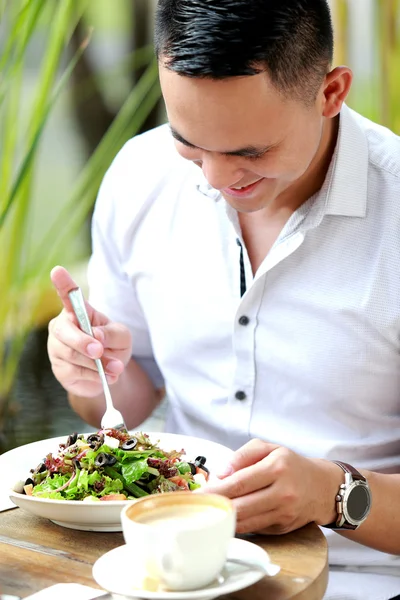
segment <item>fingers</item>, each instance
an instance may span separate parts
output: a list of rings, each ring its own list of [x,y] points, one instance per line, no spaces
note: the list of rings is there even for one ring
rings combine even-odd
[[[257,440],[253,440],[235,453],[231,461],[232,474],[204,488],[204,491],[216,493],[229,497],[233,502],[237,512],[237,533],[265,531],[272,534],[289,532],[315,519],[316,511],[309,508],[310,502],[309,490],[313,488],[313,482],[318,479],[311,468],[310,460],[303,457],[286,448]]]
[[[65,310],[60,314],[61,315],[49,323],[49,333],[64,346],[69,347],[71,352],[86,356],[92,359],[100,358],[103,354],[104,348],[101,342],[96,339],[99,334],[96,330],[97,335],[93,337],[81,331],[79,327],[66,317]],[[74,357],[73,353],[70,357]]]
[[[62,361],[69,365],[86,369],[97,373],[97,369],[95,361],[91,358],[67,344],[54,337],[49,344],[49,354],[51,354],[52,361]],[[108,352],[104,352],[101,359],[106,373],[107,374],[112,376],[121,374],[124,369],[123,363]]]
[[[271,512],[275,509],[273,496],[265,489],[260,489],[244,497],[239,497],[233,500],[233,503],[235,507],[237,516],[237,522],[243,522],[256,516]]]
[[[120,374],[124,368],[124,364],[119,358],[115,356],[113,350],[108,348],[105,352],[103,344],[97,338],[104,340],[106,336],[97,327],[93,331],[95,338],[84,333],[73,323],[61,315],[49,323],[49,329],[50,333],[49,340],[49,350],[52,357],[60,359],[77,366],[81,366],[92,370],[97,371],[95,363],[93,359],[102,358],[103,365],[108,373],[114,375]]]
[[[280,523],[280,518],[279,514],[275,509],[270,511],[256,514],[245,519],[237,521],[236,533],[240,534],[253,533],[257,533],[265,535],[280,535],[292,531],[298,527],[298,525],[294,523]]]
[[[93,332],[95,336],[102,344],[106,348],[108,348],[114,352],[125,352],[127,348],[131,349],[132,341],[130,332],[126,327],[121,324],[112,322],[104,326],[93,327]]]
[[[99,358],[103,364],[108,382],[111,384],[115,383],[122,372],[131,352],[131,346],[123,351],[118,349],[104,348],[103,344],[107,337],[117,342],[119,337],[112,334],[108,336],[106,326],[93,328],[94,337],[86,334],[74,323],[69,313],[64,309],[59,316],[52,320],[49,324],[48,352],[54,375],[65,389],[79,396],[89,397],[100,393],[102,388],[100,379],[94,359]],[[120,332],[123,340],[129,338],[128,334]]]
[[[91,395],[96,393],[100,380],[94,360],[101,359],[109,383],[115,383],[129,361],[131,357],[132,346],[131,335],[128,329],[122,325],[110,322],[106,316],[94,309],[86,302],[89,319],[92,325],[93,337],[87,334],[80,329],[69,298],[69,292],[78,287],[66,269],[62,267],[55,267],[51,273],[51,279],[64,306],[61,314],[49,323],[48,353],[54,374],[63,387],[79,396]]]
[[[79,366],[54,358],[51,364],[54,375],[67,391],[77,396],[90,398],[95,397],[101,394],[103,390],[102,383],[98,372],[83,366]],[[106,375],[107,380],[110,385],[114,384],[118,378],[116,375]]]
[[[102,386],[99,374],[97,369],[93,369],[91,365],[80,365],[65,361],[61,359],[55,358],[52,365],[54,371],[56,371],[62,378],[66,386],[70,387],[83,381],[88,382],[96,382],[100,391]],[[107,379],[111,385],[116,379],[116,375],[106,375]]]
[[[244,468],[253,465],[262,460],[279,447],[275,444],[265,442],[258,439],[253,439],[235,452],[224,472],[218,475],[221,480]]]
[[[276,474],[273,468],[269,470],[266,464],[270,459],[267,457],[255,465],[244,469],[240,473],[236,473],[213,486],[207,486],[201,491],[221,494],[232,499],[236,512],[237,518],[236,533],[251,533],[260,532],[272,534],[279,534],[288,532],[305,524],[297,509],[297,504],[292,501],[294,494],[288,492],[285,488],[281,489],[276,480]],[[265,476],[265,471],[269,472],[269,477]]]
[[[269,468],[269,462],[268,457],[263,460],[253,465],[241,469],[233,473],[232,475],[214,483],[206,486],[205,491],[212,493],[217,493],[232,499],[242,497],[269,486],[275,481],[275,474],[274,470]]]
[[[57,266],[52,269],[50,276],[52,282],[55,287],[58,294],[62,302],[64,307],[68,313],[74,313],[68,294],[71,290],[78,288],[78,286],[72,278],[69,273],[65,268],[60,266]]]
[[[49,343],[49,355],[53,372],[57,379],[66,390],[74,393],[79,396],[89,397],[98,395],[102,390],[102,383],[95,362],[91,359],[81,354],[75,350],[53,338]],[[116,382],[124,367],[122,361],[107,360],[104,356],[102,359],[108,383],[111,385]]]

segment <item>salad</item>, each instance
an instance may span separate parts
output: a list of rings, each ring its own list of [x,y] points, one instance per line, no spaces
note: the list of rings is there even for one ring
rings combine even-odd
[[[184,450],[167,452],[151,441],[148,435],[140,432],[133,435],[110,429],[86,435],[74,433],[68,437],[65,443],[60,444],[57,455],[48,454],[38,466],[30,471],[30,475],[24,484],[22,493],[39,498],[85,501],[128,500],[154,494],[185,490],[189,491],[197,489],[208,480],[209,472],[205,464],[207,458],[200,456],[192,462],[183,461]]]

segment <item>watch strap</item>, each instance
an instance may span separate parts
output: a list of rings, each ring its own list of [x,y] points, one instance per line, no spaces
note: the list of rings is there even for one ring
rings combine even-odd
[[[348,464],[341,461],[338,461],[334,460],[330,462],[332,462],[336,464],[346,473],[346,472],[351,474],[354,480],[357,480],[366,481],[365,477],[358,471],[355,468]]]
[[[352,531],[356,530],[358,526],[351,524],[345,520],[343,524],[339,526],[338,526],[336,521],[332,523],[323,525],[324,528],[327,528],[339,530],[352,530]]]
[[[365,477],[358,471],[353,467],[347,463],[340,461],[333,460],[332,462],[336,464],[346,473],[351,474],[352,478],[357,481],[366,481]],[[337,525],[338,521],[333,521],[335,522],[329,524],[323,525],[323,527],[333,529],[355,530],[358,526],[352,524],[345,520],[340,526]],[[335,500],[340,501],[339,493]]]

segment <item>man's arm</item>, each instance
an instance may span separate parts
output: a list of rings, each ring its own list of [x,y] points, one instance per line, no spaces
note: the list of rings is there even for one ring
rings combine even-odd
[[[148,376],[132,358],[116,383],[110,385],[110,390],[112,395],[114,406],[121,411],[128,428],[133,429],[149,417],[164,396],[165,390],[161,389],[157,390]],[[82,419],[95,427],[100,427],[101,419],[105,411],[105,399],[102,393],[94,397],[80,397],[69,392],[69,402],[74,411],[79,414]]]
[[[335,498],[340,486],[344,481],[343,469],[331,461],[307,458],[281,446],[254,439],[235,453],[225,473],[221,474],[221,481],[208,486],[207,491],[222,494],[232,499],[237,511],[237,529],[238,533],[258,532],[268,534],[283,534],[301,527],[310,522],[315,522],[321,526],[335,521],[337,517]],[[372,509],[366,521],[355,531],[340,531],[342,535],[361,544],[387,553],[400,555],[400,474],[387,475],[361,470],[370,485],[372,496]]]
[[[71,406],[84,420],[94,426],[99,426],[105,410],[105,401],[100,377],[94,359],[101,359],[116,408],[121,412],[128,427],[135,427],[148,417],[163,397],[163,390],[157,390],[148,375],[132,357],[132,340],[130,331],[124,325],[111,321],[103,314],[93,308],[90,304],[86,303],[89,319],[92,325],[93,337],[85,333],[80,329],[69,299],[69,292],[77,287],[67,271],[61,267],[55,267],[51,276],[64,307],[60,314],[49,323],[48,352],[54,375],[68,393]]]
[[[362,470],[360,470],[361,474],[366,478],[370,487],[372,495],[372,499],[371,512],[363,524],[356,531],[340,531],[341,535],[359,543],[374,548],[383,552],[400,555],[400,474],[383,474]]]

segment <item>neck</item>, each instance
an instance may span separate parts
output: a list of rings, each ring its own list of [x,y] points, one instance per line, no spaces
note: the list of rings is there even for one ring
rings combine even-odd
[[[325,180],[335,149],[337,141],[339,128],[339,116],[333,119],[326,119],[321,138],[321,142],[317,152],[309,167],[302,177],[292,186],[287,190],[278,199],[282,205],[284,205],[295,210],[320,190]]]
[[[321,141],[317,152],[304,175],[291,186],[276,198],[276,200],[263,210],[248,214],[239,214],[239,221],[257,221],[259,224],[268,222],[272,219],[282,223],[286,222],[295,211],[311,197],[320,190],[325,180],[335,149],[338,135],[339,125],[339,117],[332,119],[326,119],[321,137]]]

